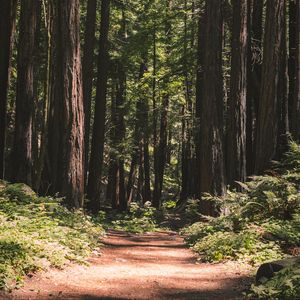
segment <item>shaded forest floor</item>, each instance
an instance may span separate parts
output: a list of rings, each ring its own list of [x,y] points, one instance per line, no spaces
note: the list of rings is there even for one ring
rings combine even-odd
[[[120,231],[110,230],[107,236],[103,239],[104,247],[100,256],[95,255],[89,259],[89,266],[72,265],[63,270],[51,269],[26,280],[23,288],[15,291],[11,294],[0,297],[2,299],[243,299],[243,292],[251,282],[249,270],[237,263],[230,262],[219,264],[197,263],[197,257],[193,251],[187,248],[183,240],[178,234],[170,232],[160,232],[141,234],[132,234]]]

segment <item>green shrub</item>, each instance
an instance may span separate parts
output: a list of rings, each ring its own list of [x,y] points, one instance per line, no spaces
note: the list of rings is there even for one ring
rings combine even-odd
[[[101,226],[97,224],[80,210],[72,212],[61,205],[61,199],[47,198],[39,197],[28,187],[22,184],[6,184],[2,182],[0,188],[0,288],[11,288],[20,283],[24,275],[37,270],[52,266],[61,267],[70,261],[83,262],[85,257],[91,253],[93,249],[98,246],[99,238],[104,232]]]
[[[142,206],[135,202],[132,202],[129,207],[129,211],[122,213],[116,213],[118,214],[108,216],[108,219],[112,219],[108,223],[108,227],[111,227],[117,230],[123,230],[135,233],[141,233],[154,231],[158,229],[158,224],[159,212],[153,207],[152,207],[150,202],[147,202]]]
[[[300,270],[298,266],[293,268],[289,267],[282,270],[276,273],[274,277],[267,281],[263,284],[257,286],[252,284],[250,293],[248,294],[249,298],[254,299],[252,298],[259,299],[276,299],[280,300],[287,299],[299,299],[300,291]]]

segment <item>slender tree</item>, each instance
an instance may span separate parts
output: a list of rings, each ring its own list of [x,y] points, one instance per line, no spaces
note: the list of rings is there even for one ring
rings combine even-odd
[[[289,100],[291,111],[290,117],[291,119],[291,132],[294,139],[299,142],[300,140],[300,1],[298,0],[290,1],[290,39],[290,59],[289,63],[290,83],[290,93]]]
[[[90,142],[91,104],[93,82],[94,72],[94,56],[95,40],[96,18],[97,4],[97,0],[88,0],[87,4],[87,8],[85,26],[85,30],[82,65],[83,83],[84,110],[85,114],[85,182],[86,184],[87,177],[89,156]]]
[[[96,213],[100,210],[101,179],[103,164],[103,156],[104,146],[105,128],[106,102],[108,69],[109,60],[108,53],[108,35],[109,27],[110,5],[110,0],[103,0],[101,4],[101,19],[99,43],[98,64],[97,84],[96,93],[94,119],[92,139],[91,144],[91,153],[90,158],[87,191],[87,196],[90,201],[88,207],[92,212]]]
[[[235,181],[245,181],[246,177],[246,104],[247,82],[247,43],[248,39],[247,34],[248,14],[247,10],[248,6],[247,0],[233,0],[233,14],[232,37],[230,89],[230,95],[228,103],[228,118],[226,152],[226,156],[227,183],[233,185]]]
[[[62,1],[56,0],[52,0],[52,6],[54,15],[51,46],[51,75],[50,98],[50,114],[48,134],[49,140],[47,166],[50,177],[51,189],[53,193],[58,193],[65,198],[66,204],[70,207],[80,207],[83,205],[84,189],[84,115],[82,85],[81,60],[80,53],[80,0],[68,0]]]
[[[6,123],[7,101],[7,95],[9,82],[10,68],[10,62],[13,44],[13,35],[15,26],[16,8],[17,0],[4,0],[0,2],[0,9],[1,13],[0,24],[0,42],[1,46],[0,59],[0,179],[4,179],[5,152],[6,134]]]
[[[258,110],[258,106],[260,93],[261,77],[262,44],[263,22],[263,16],[264,0],[248,0],[248,59],[247,66],[248,70],[247,81],[247,103],[246,108],[247,112],[246,123],[246,148],[247,174],[250,175],[254,173],[255,149],[255,132]]]
[[[14,182],[22,182],[31,185],[32,181],[32,124],[34,99],[33,68],[34,63],[33,59],[35,40],[35,36],[37,13],[37,0],[21,1],[20,29],[19,36],[17,65],[18,71],[16,106],[16,116],[15,123],[14,144],[12,154],[12,173],[11,180]]]
[[[201,152],[199,170],[200,168],[200,193],[209,192],[216,195],[222,195],[224,192],[224,165],[223,142],[223,90],[222,67],[222,0],[207,0],[205,8],[205,33],[204,56],[203,68],[204,72],[203,83],[203,96],[200,105],[200,146]],[[202,213],[212,215],[215,213],[213,207],[209,202],[203,200],[200,209]]]
[[[264,43],[264,57],[262,69],[262,78],[259,107],[258,112],[256,146],[255,167],[255,172],[260,173],[267,168],[271,160],[275,157],[277,146],[278,122],[278,100],[278,86],[279,76],[278,72],[280,65],[280,50],[282,43],[281,39],[283,38],[283,19],[285,1],[279,0],[267,0],[266,25]]]
[[[169,100],[170,96],[168,91],[168,87],[169,81],[166,75],[164,79],[165,90],[162,96],[161,112],[160,121],[160,126],[159,137],[157,145],[157,149],[155,149],[154,166],[154,187],[152,203],[155,207],[159,208],[161,205],[161,199],[163,186],[163,182],[165,170],[167,145],[168,141],[168,133],[167,129],[168,125],[168,118]],[[172,0],[166,0],[166,10],[165,33],[165,38],[166,42],[165,51],[169,54],[171,50],[170,45],[170,41],[172,28],[170,19],[170,15],[172,7]]]

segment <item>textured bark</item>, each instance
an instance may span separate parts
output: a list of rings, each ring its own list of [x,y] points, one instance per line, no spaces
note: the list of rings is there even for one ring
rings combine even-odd
[[[16,100],[16,115],[15,122],[14,143],[12,153],[12,167],[11,182],[22,182],[31,185],[32,181],[32,126],[33,116],[34,96],[33,73],[35,36],[38,0],[21,1],[20,29],[19,36],[18,51],[17,66],[18,74]]]
[[[291,119],[291,132],[294,139],[298,142],[300,142],[300,1],[296,0],[294,1],[290,1],[290,62],[289,66],[290,78],[290,94],[289,99],[291,111],[290,117]]]
[[[230,84],[230,95],[228,103],[228,119],[226,149],[226,157],[227,183],[233,186],[235,181],[245,181],[246,177],[246,106],[247,84],[247,62],[248,20],[248,5],[247,0],[233,0],[233,14],[232,37],[232,48]]]
[[[258,108],[259,98],[260,94],[261,76],[262,41],[263,21],[263,16],[264,0],[248,0],[248,61],[247,63],[248,67],[247,90],[247,100],[246,111],[247,109],[246,125],[247,129],[246,138],[247,175],[252,175],[254,171],[255,153],[255,132]]]
[[[286,1],[284,4],[283,13],[281,17],[282,21],[281,20],[282,25],[281,29],[282,33],[280,48],[279,58],[278,81],[278,105],[277,109],[278,115],[278,123],[277,140],[276,159],[278,160],[282,159],[282,155],[288,150],[289,122],[288,115],[288,66],[287,47],[287,43],[286,39],[287,35],[286,16]]]
[[[222,0],[207,0],[205,8],[206,15],[205,20],[204,70],[203,87],[203,98],[200,104],[200,147],[201,151],[200,162],[200,194],[208,192],[217,195],[222,195],[224,192],[224,168],[223,145],[223,91],[222,68]],[[212,215],[216,213],[210,202],[202,201],[200,209],[202,213]]]
[[[87,180],[90,143],[91,103],[93,82],[94,70],[94,58],[95,38],[96,18],[97,0],[88,0],[87,5],[87,11],[85,25],[85,30],[84,43],[82,64],[83,84],[84,111],[85,113],[85,184]]]
[[[258,110],[257,131],[256,147],[255,166],[255,173],[261,173],[268,167],[271,160],[275,157],[277,146],[278,118],[278,103],[279,99],[278,88],[280,61],[280,49],[282,44],[281,40],[283,37],[283,27],[284,1],[280,0],[268,0],[267,3],[266,24],[264,44],[264,57],[262,69],[262,79],[260,97],[260,101]]]
[[[48,166],[50,177],[51,191],[65,197],[66,204],[70,207],[80,207],[83,205],[84,189],[84,115],[82,85],[81,58],[80,57],[80,6],[79,0],[64,0],[66,1],[53,0],[52,2],[54,15],[51,48],[51,76],[50,99],[50,113],[48,135],[49,135],[48,158]]]
[[[87,191],[87,196],[90,201],[89,204],[89,209],[96,214],[100,208],[100,197],[101,191],[100,187],[103,164],[103,156],[104,146],[105,128],[106,102],[108,69],[109,60],[108,51],[108,35],[109,27],[110,5],[110,0],[103,0],[101,4],[101,20],[99,44],[97,85],[96,90],[95,109],[93,131],[91,145],[91,153],[90,158]]]
[[[13,35],[15,27],[16,8],[17,0],[2,0],[0,3],[1,18],[0,19],[0,41],[1,45],[0,60],[0,179],[4,179],[5,152],[6,132],[6,122],[7,100],[7,95],[9,82],[10,66],[10,62],[13,44]]]

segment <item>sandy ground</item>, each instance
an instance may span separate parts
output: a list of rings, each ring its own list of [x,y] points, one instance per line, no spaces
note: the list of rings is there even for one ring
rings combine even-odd
[[[191,250],[186,248],[182,238],[175,233],[165,232],[138,235],[115,231],[111,231],[103,241],[105,245],[100,256],[95,256],[89,259],[89,266],[72,265],[63,270],[52,269],[38,274],[26,280],[23,288],[10,294],[0,295],[0,299],[100,299],[227,299],[243,299],[242,293],[249,284],[249,271],[236,263],[212,264],[197,263],[197,257]]]

